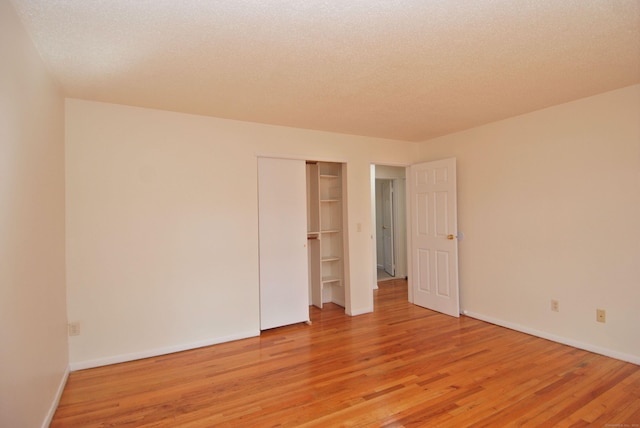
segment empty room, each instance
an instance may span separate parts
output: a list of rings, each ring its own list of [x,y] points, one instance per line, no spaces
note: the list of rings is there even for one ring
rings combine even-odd
[[[416,426],[638,426],[640,422],[640,34],[640,4],[637,0],[525,1],[160,1],[0,0],[0,427]]]

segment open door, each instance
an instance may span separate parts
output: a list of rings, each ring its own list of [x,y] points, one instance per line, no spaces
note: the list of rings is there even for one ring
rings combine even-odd
[[[411,227],[411,265],[410,286],[413,292],[413,303],[455,317],[459,317],[458,262],[456,174],[456,158],[412,165],[409,169],[409,192]]]
[[[383,265],[384,271],[392,277],[395,277],[395,266],[394,243],[394,222],[393,213],[394,209],[393,204],[393,180],[381,180],[382,200],[382,228],[383,252],[384,256]]]

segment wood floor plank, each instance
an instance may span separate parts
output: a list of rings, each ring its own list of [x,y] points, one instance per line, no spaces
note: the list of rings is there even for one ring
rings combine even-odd
[[[375,313],[353,317],[346,316],[342,308],[328,303],[323,310],[310,308],[311,325],[299,324],[266,331],[259,337],[163,356],[71,373],[51,427],[245,427],[377,427],[468,426],[481,427],[510,426],[541,426],[568,427],[640,424],[640,367],[465,317],[453,318],[408,304],[406,281],[393,280],[382,283],[375,295]]]

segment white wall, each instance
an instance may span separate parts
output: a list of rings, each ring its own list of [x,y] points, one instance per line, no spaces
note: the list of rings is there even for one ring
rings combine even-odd
[[[434,160],[454,156],[458,159],[458,199],[459,229],[466,236],[460,243],[460,288],[462,308],[480,317],[557,338],[638,363],[640,359],[640,310],[640,136],[640,85],[636,85],[421,143],[420,161]],[[595,322],[596,307],[607,309],[607,323]],[[550,299],[559,299],[559,313],[550,311]]]
[[[68,362],[66,327],[65,275],[64,162],[64,106],[61,94],[49,77],[10,3],[0,0],[0,131],[0,426],[17,428],[41,426],[47,424],[55,409],[57,395],[65,379]]]
[[[81,322],[82,335],[70,338],[70,358],[74,369],[259,334],[258,272],[257,155],[280,155],[308,159],[347,162],[350,287],[347,303],[350,314],[372,311],[371,279],[371,230],[369,166],[373,158],[407,164],[416,144],[272,126],[77,100],[66,100],[67,236],[69,320]]]

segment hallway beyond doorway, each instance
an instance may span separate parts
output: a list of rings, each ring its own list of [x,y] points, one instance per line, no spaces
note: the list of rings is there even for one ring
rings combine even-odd
[[[388,274],[384,269],[380,268],[378,268],[377,271],[377,282],[395,279],[397,278]]]

